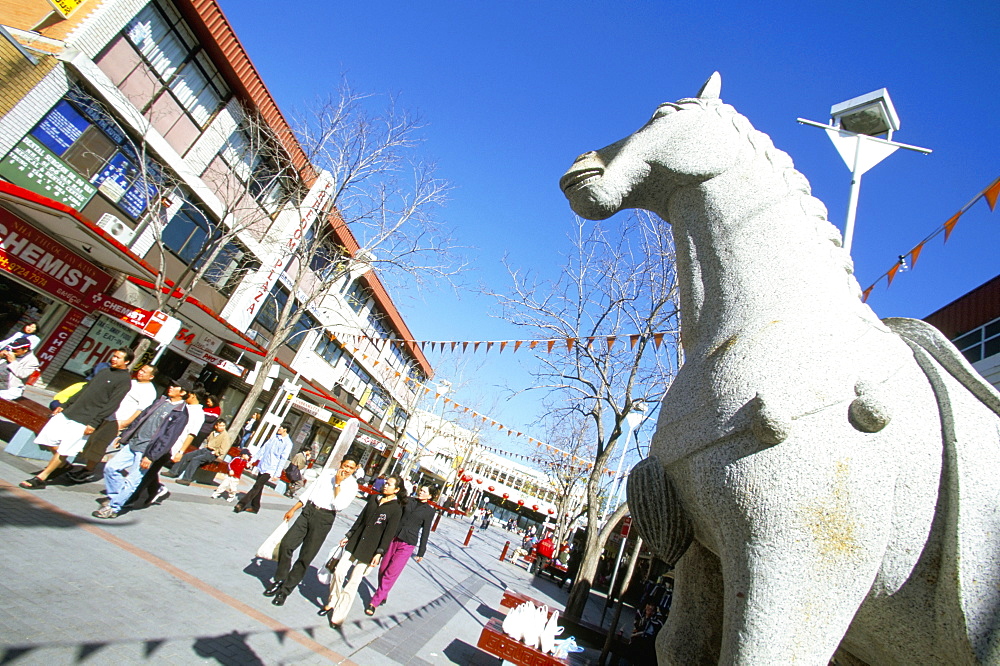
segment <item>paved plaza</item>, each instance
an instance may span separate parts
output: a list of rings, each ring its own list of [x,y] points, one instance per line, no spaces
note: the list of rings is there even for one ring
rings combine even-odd
[[[461,546],[471,525],[467,520],[442,518],[422,562],[411,561],[377,615],[364,616],[364,604],[374,592],[375,572],[370,573],[346,622],[336,631],[317,613],[326,591],[313,568],[283,606],[275,608],[262,592],[276,564],[253,558],[256,550],[293,502],[273,489],[264,494],[260,515],[232,513],[233,504],[209,498],[214,486],[196,483],[188,487],[163,479],[172,495],[160,506],[129,512],[112,521],[92,518],[103,482],[26,491],[16,485],[42,466],[36,461],[0,452],[0,598],[0,664],[196,664],[356,664],[375,666],[401,664],[497,664],[501,662],[475,648],[482,626],[495,615],[505,586],[562,608],[568,593],[549,581],[536,579],[516,565],[497,561],[505,541],[515,536],[498,527],[475,531],[469,548]],[[360,511],[363,501],[357,500],[337,518],[315,567]],[[242,492],[253,482],[244,477]]]

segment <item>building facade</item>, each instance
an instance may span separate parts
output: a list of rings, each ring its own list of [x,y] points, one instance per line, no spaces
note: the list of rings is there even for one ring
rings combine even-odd
[[[245,399],[282,307],[291,299],[303,310],[298,327],[277,352],[278,365],[269,389],[254,406],[263,412],[280,404],[297,444],[329,451],[345,419],[357,416],[363,424],[358,438],[366,457],[382,455],[401,435],[408,416],[403,405],[414,404],[411,377],[424,380],[433,370],[419,348],[395,341],[413,338],[375,271],[332,271],[364,251],[325,201],[331,186],[330,176],[312,166],[215,0],[83,0],[68,14],[45,0],[10,0],[0,8],[0,334],[30,319],[39,321],[41,385],[56,390],[78,380],[119,346],[136,347],[150,332],[151,312],[166,311],[181,323],[177,333],[154,358],[161,375],[199,381],[223,399],[223,416],[235,414]],[[292,290],[290,251],[304,237],[321,231],[334,240],[338,253],[313,255],[307,284],[324,294],[320,300]],[[333,333],[348,330],[353,334],[348,345]]]
[[[942,331],[958,348],[972,365],[987,381],[1000,391],[1000,276],[999,275],[923,319]]]

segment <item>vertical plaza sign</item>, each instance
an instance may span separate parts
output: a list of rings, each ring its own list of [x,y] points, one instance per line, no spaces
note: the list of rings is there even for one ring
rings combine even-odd
[[[73,253],[5,209],[0,208],[0,269],[18,277],[36,288],[87,312],[95,310],[94,296],[105,292],[112,284],[112,277],[89,262]]]

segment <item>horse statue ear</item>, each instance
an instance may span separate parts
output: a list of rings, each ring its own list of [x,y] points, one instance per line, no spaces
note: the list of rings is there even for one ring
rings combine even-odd
[[[721,77],[718,71],[715,71],[709,78],[702,87],[697,96],[698,99],[720,99],[721,91]]]

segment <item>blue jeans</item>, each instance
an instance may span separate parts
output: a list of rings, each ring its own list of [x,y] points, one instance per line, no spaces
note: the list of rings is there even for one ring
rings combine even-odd
[[[110,500],[109,506],[117,512],[131,496],[141,481],[145,472],[140,466],[144,453],[132,451],[129,446],[125,444],[105,466],[104,473],[107,494]]]

